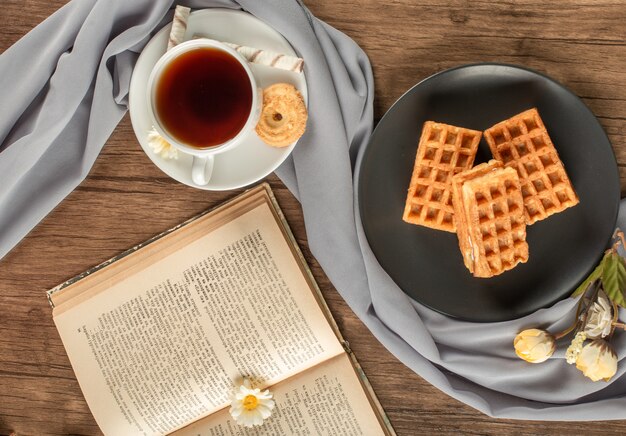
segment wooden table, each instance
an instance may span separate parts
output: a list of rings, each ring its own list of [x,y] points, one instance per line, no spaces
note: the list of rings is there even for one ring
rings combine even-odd
[[[143,240],[233,196],[237,192],[211,193],[191,189],[168,178],[153,165],[139,147],[127,115],[110,138],[87,179],[0,263],[0,434],[100,434],[84,400],[56,330],[45,295],[47,289]],[[556,0],[493,1],[487,0],[396,0],[384,3],[378,0],[307,0],[312,13],[354,38],[369,55],[374,69],[376,88],[375,112],[378,119],[407,88],[431,74],[448,67],[482,61],[495,61],[526,65],[556,78],[578,94],[598,117],[611,139],[620,167],[623,193],[626,185],[626,6],[623,0],[568,1]],[[309,251],[300,205],[274,175],[270,181],[333,313],[361,363],[399,435],[436,434],[531,434],[584,433],[604,435],[608,432],[626,433],[626,421],[597,423],[531,422],[492,419],[440,392],[405,367],[380,345],[341,299]],[[3,0],[0,12],[0,50],[4,50],[62,5],[65,0]]]

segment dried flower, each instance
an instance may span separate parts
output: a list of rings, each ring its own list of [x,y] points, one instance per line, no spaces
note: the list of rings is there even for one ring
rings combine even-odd
[[[233,396],[229,412],[238,424],[247,427],[251,427],[261,425],[265,419],[270,417],[275,406],[274,400],[272,399],[273,395],[267,389],[262,392],[258,388],[252,389],[248,379],[244,379],[243,383]]]
[[[160,156],[165,159],[178,159],[178,150],[174,147],[168,142],[153,128],[148,132],[148,144],[153,151]]]
[[[600,291],[595,302],[593,304],[588,310],[584,330],[588,338],[592,339],[603,338],[609,335],[612,331],[613,311],[612,305],[605,293]]]
[[[536,329],[528,329],[519,333],[514,340],[514,346],[517,356],[526,361],[532,363],[540,363],[546,361],[554,352],[556,348],[555,338],[551,334],[544,330]]]
[[[576,367],[587,377],[595,382],[600,380],[609,381],[612,376],[617,372],[617,355],[611,346],[606,340],[600,339],[596,339],[583,348],[576,361]]]
[[[576,334],[569,347],[567,348],[565,356],[567,364],[572,364],[576,363],[576,361],[583,348],[584,341],[587,339],[587,334],[583,331],[581,331]]]

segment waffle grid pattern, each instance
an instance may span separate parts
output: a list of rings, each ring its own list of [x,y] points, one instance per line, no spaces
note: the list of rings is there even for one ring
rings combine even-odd
[[[578,203],[579,201],[556,150],[536,109],[531,109],[498,124],[485,131],[485,137],[494,157],[502,161],[505,166],[514,168],[518,171],[525,208],[526,223],[530,224],[548,217]]]
[[[403,219],[407,222],[432,228],[451,232],[455,232],[454,211],[452,201],[451,182],[452,176],[470,168],[473,164],[477,149],[482,133],[449,125],[427,121],[424,125],[418,148],[413,172],[408,192]]]
[[[466,212],[470,218],[469,225],[476,224],[469,232],[472,243],[478,247],[479,259],[474,259],[475,267],[474,275],[481,277],[490,277],[511,269],[521,262],[526,262],[528,258],[528,245],[526,241],[526,227],[523,210],[524,206],[517,174],[512,169],[497,169],[484,176],[465,182],[463,189]]]
[[[463,197],[463,186],[465,182],[482,176],[498,168],[503,168],[502,162],[493,159],[488,162],[480,164],[470,169],[453,176],[452,182],[453,202],[455,213],[455,221],[460,250],[463,257],[464,264],[470,272],[474,273],[474,259],[473,246],[471,239],[468,217],[465,212]]]

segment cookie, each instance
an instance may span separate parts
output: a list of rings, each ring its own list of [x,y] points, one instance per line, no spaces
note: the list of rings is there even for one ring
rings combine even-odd
[[[259,137],[267,144],[274,147],[284,147],[290,145],[301,137],[305,130],[308,116],[303,97],[300,93],[293,85],[284,83],[278,83],[270,86],[263,91],[263,105],[259,121],[255,129]]]

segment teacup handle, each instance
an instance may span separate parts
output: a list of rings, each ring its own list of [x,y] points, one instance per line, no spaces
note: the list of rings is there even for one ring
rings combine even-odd
[[[195,184],[201,186],[207,185],[211,177],[213,170],[214,162],[214,158],[211,154],[206,156],[194,156],[192,166],[192,179]]]

